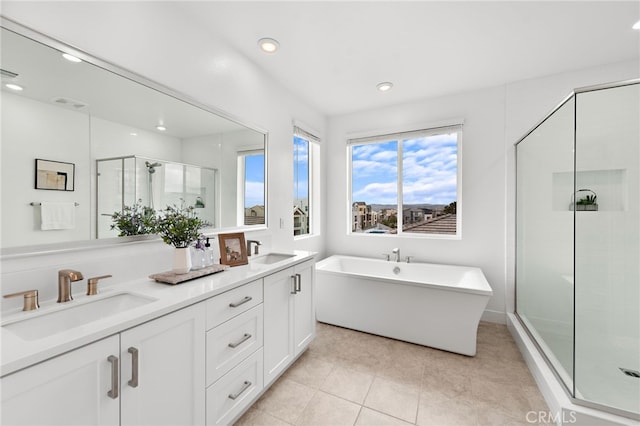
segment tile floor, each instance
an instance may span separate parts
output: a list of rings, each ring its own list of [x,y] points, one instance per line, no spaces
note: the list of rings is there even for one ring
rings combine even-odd
[[[469,357],[320,323],[317,324],[317,337],[310,347],[296,362],[237,422],[235,426],[264,425],[317,425],[328,426],[351,425],[483,425],[533,425],[538,412],[548,412],[547,407],[505,325],[483,323],[479,325],[477,355]]]

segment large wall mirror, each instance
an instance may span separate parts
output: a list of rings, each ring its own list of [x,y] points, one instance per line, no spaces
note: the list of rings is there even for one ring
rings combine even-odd
[[[157,85],[4,20],[1,37],[2,98],[1,123],[2,249],[5,254],[19,247],[58,244],[110,238],[114,242],[120,231],[111,228],[114,213],[130,208],[162,210],[169,205],[193,206],[198,215],[210,223],[212,229],[256,227],[265,226],[266,134],[256,129],[250,128]],[[77,60],[62,54],[73,52]]]

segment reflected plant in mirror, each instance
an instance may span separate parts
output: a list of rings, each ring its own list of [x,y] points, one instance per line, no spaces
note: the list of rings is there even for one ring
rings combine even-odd
[[[137,200],[139,201],[131,206],[125,206],[121,212],[114,212],[111,217],[114,223],[110,226],[112,230],[117,229],[119,232],[118,237],[149,234],[155,233],[155,210],[142,204],[142,200]]]

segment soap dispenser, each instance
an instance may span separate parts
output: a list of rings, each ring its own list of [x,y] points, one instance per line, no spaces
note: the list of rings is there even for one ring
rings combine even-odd
[[[204,262],[205,266],[212,266],[214,263],[214,253],[213,249],[212,249],[209,241],[210,237],[207,237],[206,240],[204,252]]]

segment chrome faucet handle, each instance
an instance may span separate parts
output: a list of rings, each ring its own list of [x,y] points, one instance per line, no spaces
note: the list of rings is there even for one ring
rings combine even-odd
[[[30,311],[35,310],[39,308],[38,290],[30,290],[4,295],[4,298],[11,298],[21,296],[23,296],[23,307],[22,311]]]
[[[386,261],[390,261],[390,254],[388,253],[382,253],[384,254],[380,254],[385,257],[386,257]]]
[[[99,280],[112,277],[112,275],[108,274],[110,275],[106,275],[95,277],[89,278],[87,282],[87,291],[86,295],[94,295],[98,294],[98,284]]]
[[[411,259],[415,257],[413,256],[406,256],[406,263],[409,263],[407,264],[411,263]]]

